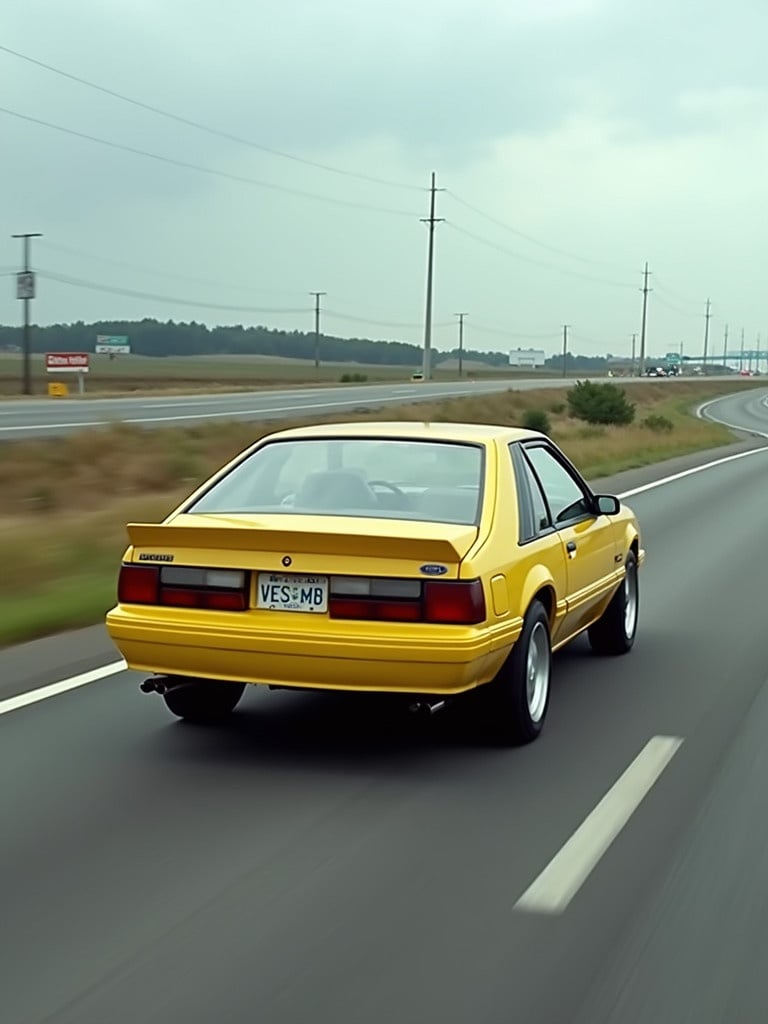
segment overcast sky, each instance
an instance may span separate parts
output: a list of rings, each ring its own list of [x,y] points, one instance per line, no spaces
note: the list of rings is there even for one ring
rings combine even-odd
[[[721,353],[726,322],[737,350],[743,326],[748,346],[768,337],[768,215],[768,3],[764,0],[645,0],[419,0],[215,0],[30,0],[4,4],[0,45],[58,69],[223,133],[218,135],[157,115],[0,50],[0,106],[17,114],[216,173],[210,173],[113,148],[0,112],[0,176],[4,212],[0,246],[0,274],[15,272],[22,252],[12,232],[43,231],[33,245],[33,264],[42,274],[33,313],[39,322],[152,317],[312,329],[310,290],[325,290],[322,326],[329,334],[422,340],[423,332],[429,175],[434,169],[439,187],[435,241],[434,343],[444,349],[456,345],[456,312],[466,312],[466,346],[502,350],[533,345],[555,353],[567,322],[574,352],[627,354],[640,327],[642,268],[650,263],[649,352],[701,352],[706,298],[712,301],[710,349]],[[0,323],[17,323],[21,312],[11,276],[0,290]]]

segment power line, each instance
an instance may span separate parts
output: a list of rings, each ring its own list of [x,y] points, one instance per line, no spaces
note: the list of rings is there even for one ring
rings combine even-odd
[[[494,249],[520,261],[551,271],[589,281],[623,289],[632,289],[632,285],[595,277],[581,272],[560,267],[527,257],[513,251],[501,245],[458,226],[449,220],[445,226],[479,243]]]
[[[0,112],[18,119],[121,151],[144,157],[174,166],[194,171],[309,199],[333,204],[349,208],[361,209],[398,216],[413,218],[414,214],[406,211],[382,207],[326,196],[212,168],[119,143],[40,119],[32,117],[4,107],[0,107]]]
[[[82,85],[152,113],[218,137],[288,160],[328,172],[380,185],[413,191],[424,191],[419,186],[358,173],[282,151],[165,110],[159,107],[133,98],[5,46],[0,45],[0,51]]]
[[[670,302],[661,295],[654,289],[655,295],[655,301],[669,310],[676,313],[681,316],[689,318],[697,318],[699,314],[684,310],[678,306]]]
[[[42,240],[39,245],[66,254],[125,269],[136,271],[154,276],[159,276],[195,284],[200,284],[218,288],[236,289],[242,291],[260,292],[266,294],[280,294],[298,296],[304,293],[297,290],[279,289],[263,289],[216,280],[181,274],[170,271],[87,252],[71,247]]]
[[[669,295],[672,299],[676,299],[686,305],[699,307],[699,301],[691,298],[666,286],[663,282],[659,281],[655,273],[654,274],[655,290],[659,290]]]
[[[473,330],[479,331],[483,333],[496,335],[511,339],[520,340],[551,340],[559,335],[554,332],[545,333],[539,333],[525,332],[527,333],[514,332],[501,328],[488,326],[478,322],[473,319]]]
[[[423,322],[394,322],[390,321],[373,319],[365,317],[348,314],[329,309],[323,309],[324,316],[351,322],[394,328],[413,329],[423,328]],[[452,321],[443,321],[445,322],[434,323],[432,327],[443,327],[452,326]]]
[[[488,221],[521,238],[550,252],[591,265],[617,269],[615,264],[588,258],[552,245],[523,232],[507,223],[471,204],[450,190],[446,190],[446,194],[466,208]]]
[[[39,270],[39,276],[55,282],[112,294],[152,301],[233,312],[268,314],[278,315],[283,314],[303,314],[311,311],[310,307],[284,308],[267,308],[207,302],[201,300],[168,296],[108,285],[50,271]]]
[[[151,301],[237,312],[282,315],[300,315],[313,312],[315,306],[309,306],[290,308],[268,308],[207,302],[194,299],[162,295],[95,282],[48,270],[38,270],[38,276],[55,282],[96,291]],[[325,316],[353,322],[398,328],[420,328],[424,324],[385,321],[347,314],[338,311],[323,309]],[[452,321],[444,321],[433,325],[442,328],[452,326]]]

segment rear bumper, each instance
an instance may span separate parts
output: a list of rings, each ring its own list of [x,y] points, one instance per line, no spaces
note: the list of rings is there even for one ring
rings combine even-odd
[[[164,675],[195,677],[302,688],[413,693],[458,693],[489,681],[496,675],[519,631],[507,623],[504,628],[444,627],[409,624],[409,632],[383,623],[343,622],[329,632],[327,618],[316,631],[298,633],[281,614],[269,631],[248,621],[247,615],[235,622],[231,614],[119,606],[108,613],[106,623],[109,634],[131,669]]]

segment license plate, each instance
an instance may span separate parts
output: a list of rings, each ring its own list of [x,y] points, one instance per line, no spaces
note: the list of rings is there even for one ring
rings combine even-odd
[[[328,606],[328,577],[285,574],[259,573],[257,581],[257,608],[269,610],[290,611],[313,613],[326,613]]]

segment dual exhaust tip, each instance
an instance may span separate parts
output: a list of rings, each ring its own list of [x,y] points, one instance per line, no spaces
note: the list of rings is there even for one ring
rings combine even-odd
[[[172,690],[180,689],[191,684],[172,680],[168,677],[151,677],[140,683],[140,690],[145,693],[155,693],[163,696]],[[412,714],[431,716],[444,709],[448,702],[446,698],[423,698],[409,704],[409,710]],[[275,689],[280,687],[269,687]]]

